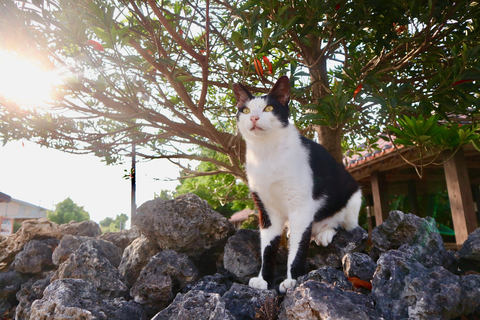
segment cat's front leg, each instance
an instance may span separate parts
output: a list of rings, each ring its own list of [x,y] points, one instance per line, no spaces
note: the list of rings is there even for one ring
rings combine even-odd
[[[268,213],[263,203],[257,193],[253,192],[252,196],[258,210],[259,214],[260,237],[261,243],[261,251],[262,265],[258,276],[250,279],[249,286],[258,289],[268,289],[269,285],[273,285],[275,264],[275,259],[278,249],[285,220],[281,218],[278,214]]]
[[[312,223],[310,219],[298,219],[298,215],[294,215],[297,219],[290,219],[290,231],[289,246],[287,278],[280,284],[279,291],[282,293],[286,292],[289,288],[293,288],[296,284],[296,278],[306,273],[305,272],[306,259],[311,236],[312,227]]]

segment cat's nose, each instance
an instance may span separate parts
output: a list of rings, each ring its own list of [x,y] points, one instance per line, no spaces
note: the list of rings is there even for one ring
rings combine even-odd
[[[259,120],[259,116],[253,116],[253,114],[250,118],[250,120],[254,123],[258,121]]]

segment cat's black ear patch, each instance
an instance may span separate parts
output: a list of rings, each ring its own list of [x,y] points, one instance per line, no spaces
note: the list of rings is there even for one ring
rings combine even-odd
[[[284,106],[287,106],[290,98],[290,84],[289,79],[287,76],[283,76],[279,78],[274,86],[271,90],[269,94],[271,96]]]
[[[251,100],[253,97],[246,87],[239,83],[235,83],[233,86],[233,91],[235,95],[237,103],[237,107],[239,108],[245,105],[247,101]]]

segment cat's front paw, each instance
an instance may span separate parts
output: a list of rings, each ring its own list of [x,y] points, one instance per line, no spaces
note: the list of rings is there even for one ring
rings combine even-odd
[[[266,281],[260,277],[254,277],[249,280],[249,286],[253,288],[264,290],[266,290],[268,289],[268,285],[267,281]]]
[[[297,281],[294,279],[286,279],[280,284],[279,289],[280,293],[285,293],[289,288],[293,288],[296,284]]]
[[[327,229],[323,231],[315,236],[314,240],[315,242],[318,246],[322,245],[322,246],[326,247],[332,242],[333,238],[336,233],[336,230],[334,229]]]

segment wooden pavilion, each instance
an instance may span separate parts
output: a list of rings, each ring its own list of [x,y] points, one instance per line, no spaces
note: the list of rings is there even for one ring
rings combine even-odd
[[[469,233],[473,232],[477,227],[480,204],[480,153],[470,145],[465,146],[454,154],[445,153],[441,155],[422,155],[423,163],[433,162],[422,169],[422,179],[417,173],[414,167],[406,162],[418,163],[420,156],[417,149],[404,147],[396,148],[389,142],[380,140],[379,145],[380,149],[371,153],[366,153],[346,159],[346,166],[349,171],[362,187],[363,193],[367,200],[367,205],[375,218],[375,225],[381,224],[388,214],[387,197],[393,192],[405,194],[409,199],[412,213],[423,216],[423,212],[418,212],[416,203],[417,195],[423,194],[437,190],[447,190],[456,242],[457,246],[462,244],[467,238]]]

